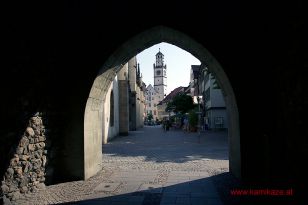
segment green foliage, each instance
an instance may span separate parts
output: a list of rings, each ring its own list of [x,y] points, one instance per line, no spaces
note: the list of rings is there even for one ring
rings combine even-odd
[[[198,122],[198,116],[196,112],[192,110],[189,112],[188,121],[189,119],[189,125],[193,127],[196,127]]]
[[[172,101],[169,101],[167,104],[166,109],[165,107],[165,112],[173,111],[174,109],[173,110],[173,105]]]
[[[147,115],[147,119],[150,121],[153,119],[153,115],[150,113]]]
[[[193,108],[194,108],[193,100],[191,96],[181,93],[177,95],[171,100],[173,101],[168,102],[166,109],[167,113],[169,110],[173,110],[176,114],[177,113],[185,114],[186,113]]]

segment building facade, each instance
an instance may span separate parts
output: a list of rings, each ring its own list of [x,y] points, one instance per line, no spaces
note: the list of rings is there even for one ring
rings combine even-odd
[[[144,124],[144,119],[145,101],[145,93],[146,89],[145,85],[142,80],[142,75],[140,71],[140,66],[138,62],[137,64],[136,83],[137,88],[136,97],[136,128],[142,128]]]
[[[200,65],[191,65],[190,74],[190,81],[189,86],[190,92],[188,94],[192,96],[194,96],[194,102],[196,102],[196,96],[198,96],[198,86],[200,79],[199,81],[200,69]]]
[[[128,65],[128,70],[129,92],[129,130],[136,130],[141,127],[143,126],[144,111],[145,101],[144,91],[142,79],[140,71],[140,67],[135,56],[133,58],[129,60]]]
[[[147,86],[145,94],[146,110],[146,116],[152,114],[153,118],[153,119],[155,122],[157,118],[159,121],[157,106],[159,102],[160,93],[151,85],[151,84]]]
[[[153,64],[154,78],[154,87],[150,84],[147,86],[145,94],[145,102],[146,107],[145,112],[145,121],[147,120],[147,116],[151,114],[153,115],[153,119],[154,121],[158,120],[162,120],[162,116],[159,114],[163,111],[159,111],[157,106],[164,98],[166,94],[167,82],[167,75],[166,71],[167,67],[164,63],[164,55],[160,52],[159,48],[159,52],[155,55],[156,59],[155,63]]]
[[[104,145],[106,143],[117,135],[128,135],[129,130],[136,130],[139,128],[143,127],[144,114],[145,106],[145,85],[142,81],[142,77],[140,72],[140,68],[136,61],[136,57],[134,57],[131,59],[118,71],[107,92],[106,98],[104,102],[102,119],[103,117],[102,133],[103,139],[102,141]]]
[[[119,111],[119,91],[118,80],[118,76],[116,76],[109,88],[107,92],[106,98],[103,109],[104,111],[104,115],[102,116],[104,124],[102,128],[103,128],[102,133],[103,131],[103,144],[106,144],[109,140],[113,138],[119,134],[119,118],[120,120]]]
[[[154,88],[158,93],[158,101],[159,101],[163,100],[167,91],[167,75],[166,71],[167,67],[164,63],[164,55],[159,51],[156,55],[156,63],[153,64],[154,74]]]
[[[201,106],[202,114],[202,123],[206,125],[208,129],[228,129],[228,121],[225,101],[223,95],[222,91],[219,86],[215,78],[212,73],[210,73],[205,65],[199,65],[200,68],[198,72],[198,77],[195,81],[195,96],[200,96],[201,98],[200,102]]]

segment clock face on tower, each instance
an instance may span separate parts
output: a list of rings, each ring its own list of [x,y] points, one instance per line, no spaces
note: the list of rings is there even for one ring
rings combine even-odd
[[[161,71],[159,69],[157,72],[156,70],[156,75],[160,75],[161,73]]]

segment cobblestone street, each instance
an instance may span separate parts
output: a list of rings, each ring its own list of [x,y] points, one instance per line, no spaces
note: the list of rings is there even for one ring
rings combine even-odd
[[[151,126],[132,132],[126,137],[118,137],[103,146],[103,159],[102,170],[96,175],[85,181],[77,181],[47,186],[45,190],[29,195],[25,198],[18,201],[19,204],[56,204],[60,203],[77,204],[131,204],[150,205],[159,204],[163,205],[172,204],[222,204],[220,196],[212,179],[212,176],[229,171],[228,158],[228,147],[227,132],[220,131],[216,132],[207,131],[201,133],[200,140],[197,133],[186,133],[180,130],[171,130],[166,132],[159,126]]]

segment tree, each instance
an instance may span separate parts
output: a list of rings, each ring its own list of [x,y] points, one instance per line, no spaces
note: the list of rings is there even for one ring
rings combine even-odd
[[[197,113],[193,110],[192,109],[189,113],[189,117],[188,121],[189,119],[189,124],[192,129],[195,129],[197,125],[198,121],[198,117]]]
[[[190,110],[194,108],[193,100],[192,97],[186,94],[182,93],[181,93],[177,95],[172,99],[173,100],[168,102],[166,109],[167,112],[171,110],[173,110],[173,112],[178,113],[184,114],[188,112]]]
[[[153,118],[153,116],[150,112],[147,116],[148,121],[151,121]]]

